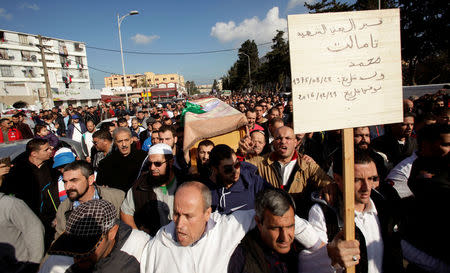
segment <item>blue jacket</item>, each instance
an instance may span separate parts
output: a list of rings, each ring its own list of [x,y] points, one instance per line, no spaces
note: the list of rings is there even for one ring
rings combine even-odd
[[[252,164],[245,162],[241,162],[240,173],[240,179],[228,189],[216,184],[210,180],[204,182],[210,188],[212,196],[212,207],[213,211],[217,211],[223,214],[229,214],[237,210],[245,210],[254,209],[254,202],[257,192],[266,188],[272,188],[272,186],[260,176],[256,174],[257,168]]]
[[[72,138],[74,130],[76,130],[74,125],[73,124],[69,124],[68,127],[67,132],[67,136],[66,134],[67,138],[73,139]],[[79,125],[80,123],[81,132],[79,133],[84,134],[87,130],[86,125],[82,122],[80,120]]]

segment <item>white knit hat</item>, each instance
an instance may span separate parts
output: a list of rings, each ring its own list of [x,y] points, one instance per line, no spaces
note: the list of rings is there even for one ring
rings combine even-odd
[[[159,143],[150,147],[149,152],[148,150],[148,155],[159,154],[165,155],[167,154],[171,154],[172,156],[172,148],[168,145],[163,143]]]

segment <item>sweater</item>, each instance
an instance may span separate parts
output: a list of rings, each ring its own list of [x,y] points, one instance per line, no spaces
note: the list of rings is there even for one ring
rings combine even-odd
[[[25,262],[39,263],[44,253],[44,227],[38,218],[22,200],[11,196],[8,196],[0,192],[0,265],[4,266],[3,262],[6,262],[5,255],[7,251],[8,247],[12,247],[15,253],[14,259],[18,261]]]

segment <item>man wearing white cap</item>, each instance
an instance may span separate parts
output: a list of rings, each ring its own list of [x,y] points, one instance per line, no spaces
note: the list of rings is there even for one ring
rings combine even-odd
[[[172,148],[168,145],[163,143],[159,143],[150,147],[148,154],[148,170],[143,171],[131,188],[127,193],[126,197],[121,207],[121,220],[134,228],[142,229],[154,237],[159,228],[167,224],[172,220],[174,195],[177,187],[177,181],[174,173]]]

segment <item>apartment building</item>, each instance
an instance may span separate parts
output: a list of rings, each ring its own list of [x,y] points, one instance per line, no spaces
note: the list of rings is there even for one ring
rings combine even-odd
[[[169,74],[156,74],[152,72],[146,72],[143,74],[134,74],[126,75],[126,86],[130,86],[134,88],[143,87],[157,87],[161,84],[169,84],[174,83],[180,87],[185,87],[184,77],[181,75],[173,73]],[[104,78],[105,83],[105,87],[117,87],[124,86],[124,80],[123,75],[112,75]]]
[[[16,100],[20,99],[32,104],[41,97],[45,95],[46,85],[38,35],[11,31],[0,29],[0,97],[2,101],[7,104],[11,104]],[[90,85],[89,72],[87,64],[87,58],[85,44],[82,42],[46,37],[42,37],[49,80],[51,88],[55,92],[63,92],[68,89],[73,90],[90,90]]]

